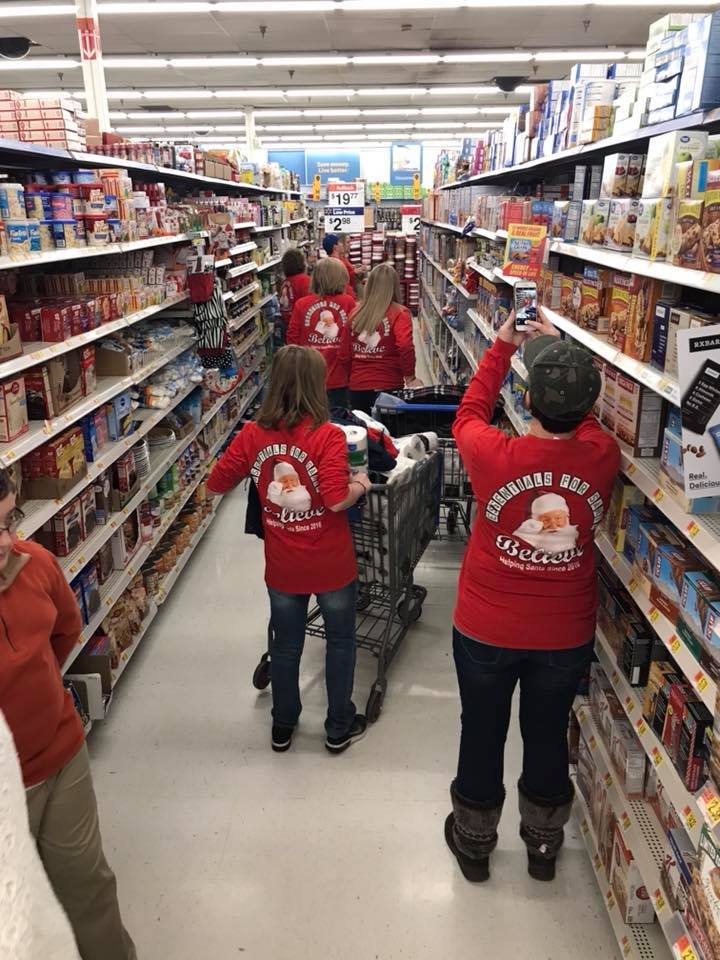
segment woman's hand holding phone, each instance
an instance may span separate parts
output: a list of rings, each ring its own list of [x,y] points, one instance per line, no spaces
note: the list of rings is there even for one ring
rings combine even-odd
[[[528,332],[527,336],[549,335],[559,337],[560,333],[553,325],[547,317],[545,310],[542,306],[538,306],[538,320],[534,321],[530,320],[527,322]]]
[[[522,331],[518,331],[515,326],[515,312],[513,309],[504,323],[499,329],[497,335],[499,339],[505,342],[510,343],[518,347],[527,339],[527,333]]]

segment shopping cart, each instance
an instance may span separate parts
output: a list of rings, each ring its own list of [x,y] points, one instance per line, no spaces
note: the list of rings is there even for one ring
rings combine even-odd
[[[362,508],[350,512],[350,525],[357,559],[359,583],[356,626],[357,646],[370,652],[378,661],[377,674],[368,697],[365,713],[369,722],[376,722],[380,715],[387,687],[387,671],[412,623],[420,618],[427,590],[414,582],[413,572],[435,532],[439,516],[443,461],[440,451],[435,451],[408,473],[406,481],[384,485],[373,485],[365,496]],[[271,681],[271,663],[267,651],[254,671],[253,684],[258,689],[265,689]],[[315,606],[308,613],[306,635],[324,638],[324,627],[319,607]],[[268,647],[272,636],[269,626]]]
[[[440,497],[441,511],[441,520],[437,528],[437,537],[443,537],[443,528],[451,537],[459,533],[464,538],[470,533],[473,496],[470,480],[460,457],[455,441],[451,434],[452,426],[458,407],[458,403],[411,403],[414,391],[400,391],[394,394],[381,394],[374,408],[374,416],[385,425],[393,437],[431,431],[438,435],[439,448],[443,458],[442,480]]]

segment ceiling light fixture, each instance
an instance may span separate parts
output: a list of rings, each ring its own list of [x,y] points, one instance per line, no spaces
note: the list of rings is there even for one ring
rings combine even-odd
[[[445,63],[481,63],[485,62],[490,63],[494,62],[501,63],[524,62],[532,59],[532,54],[530,51],[524,52],[517,52],[490,51],[486,52],[470,52],[466,53],[446,54],[442,57]]]
[[[253,111],[256,118],[261,117],[298,117],[303,115],[304,111],[301,109],[279,109],[270,108],[268,109],[258,109]]]
[[[420,114],[420,108],[365,108],[360,111],[363,116],[415,116]]]
[[[463,106],[459,107],[453,107],[452,110],[453,114],[458,116],[471,115],[477,115],[480,111],[480,107],[472,106]],[[425,107],[421,108],[421,113],[428,115],[442,115],[448,113],[448,108],[443,106],[441,107]]]
[[[350,88],[293,88],[280,92],[288,97],[305,97],[309,98],[316,97],[349,97],[355,95],[356,91]]]
[[[401,65],[424,64],[433,64],[440,63],[444,57],[438,54],[389,54],[387,55],[361,55],[352,57],[352,61],[353,65],[361,66],[368,65]]]
[[[451,10],[464,8],[484,9],[497,7],[496,0],[336,0],[237,0],[186,0],[182,2],[117,2],[113,0],[99,0],[98,11],[103,15],[143,14],[234,13],[260,13],[291,14],[329,12],[343,12],[348,13],[378,10],[382,12],[412,10]],[[74,15],[75,7],[67,4],[38,4],[38,10],[33,10],[33,3],[10,6],[7,16],[20,16],[30,7],[33,16]],[[503,8],[552,7],[584,7],[585,3],[580,0],[504,0]],[[712,6],[715,0],[675,0],[678,8],[703,8]],[[594,6],[626,6],[628,0],[594,0]],[[635,0],[635,7],[659,7],[657,0]]]
[[[15,70],[21,71],[34,70],[45,70],[62,71],[76,68],[80,66],[80,62],[71,58],[57,58],[27,57],[26,58],[13,60],[0,59],[0,70],[4,70],[8,71]]]
[[[491,85],[469,85],[465,86],[430,87],[429,92],[432,95],[440,96],[469,95],[490,95],[498,93],[498,88]]]
[[[350,62],[351,58],[345,55],[320,55],[316,56],[278,56],[262,57],[259,62],[266,67],[337,66],[346,65]]]
[[[305,109],[301,111],[304,116],[334,117],[349,116],[357,116],[361,114],[360,108],[317,108],[315,109]]]
[[[178,69],[189,68],[236,67],[254,67],[260,64],[260,59],[248,56],[208,56],[204,57],[194,56],[182,57],[172,58],[168,61],[170,66]]]

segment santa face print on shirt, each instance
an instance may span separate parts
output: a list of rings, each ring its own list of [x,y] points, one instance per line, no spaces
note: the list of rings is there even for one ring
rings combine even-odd
[[[331,300],[320,300],[312,305],[305,313],[303,320],[304,326],[308,328],[307,337],[307,343],[317,346],[327,346],[337,343],[345,326],[349,321],[348,315],[340,305]]]
[[[354,352],[364,354],[372,354],[383,353],[385,349],[387,339],[390,335],[390,324],[387,318],[383,319],[374,332],[370,333],[364,331],[357,335],[353,342],[353,348]]]
[[[311,496],[306,487],[302,485],[297,471],[288,463],[284,461],[278,461],[273,468],[273,480],[268,484],[267,493],[268,500],[280,507],[295,512],[304,512],[310,509],[311,503]]]
[[[520,538],[534,548],[541,549],[552,556],[575,548],[578,540],[578,527],[570,523],[570,510],[565,498],[555,493],[545,493],[532,500],[531,509],[531,517],[527,519],[514,531],[514,535]]]

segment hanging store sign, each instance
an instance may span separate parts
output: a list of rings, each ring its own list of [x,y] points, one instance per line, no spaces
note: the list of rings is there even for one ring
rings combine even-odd
[[[326,233],[363,233],[365,226],[365,207],[346,207],[326,206],[324,210],[324,229]]]
[[[420,220],[422,213],[422,206],[415,204],[411,205],[402,205],[400,209],[401,215],[401,232],[404,234],[412,234],[418,231],[420,224]]]
[[[84,18],[78,17],[76,21],[78,31],[80,51],[83,61],[96,60],[101,53],[99,28],[97,22],[93,17]]]

